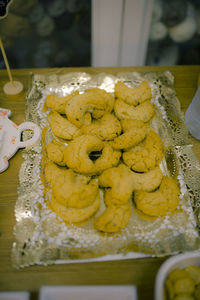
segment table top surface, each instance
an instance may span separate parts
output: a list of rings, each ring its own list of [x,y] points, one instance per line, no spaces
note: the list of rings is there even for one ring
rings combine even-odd
[[[18,291],[25,290],[31,292],[31,299],[37,299],[37,294],[40,287],[44,285],[137,285],[139,300],[153,299],[153,292],[156,274],[161,264],[165,261],[167,257],[161,258],[144,258],[116,261],[81,263],[76,263],[64,265],[38,266],[33,266],[18,270],[12,267],[11,260],[11,250],[14,238],[13,235],[13,228],[15,224],[14,208],[17,198],[18,175],[21,164],[23,162],[21,149],[19,150],[9,162],[9,168],[4,172],[0,174],[0,291]],[[72,72],[77,71],[95,74],[102,72],[113,74],[123,71],[149,72],[170,71],[173,75],[175,80],[174,85],[177,96],[181,104],[182,111],[185,112],[191,101],[197,88],[197,78],[200,71],[200,66],[174,66],[166,67],[131,67],[109,68],[62,68],[62,72]],[[9,80],[6,70],[0,70],[0,107],[12,110],[11,120],[18,125],[24,121],[25,117],[25,110],[26,96],[29,85],[31,73],[54,73],[59,69],[18,69],[12,71],[13,79],[22,82],[24,89],[23,93],[17,96],[8,96],[4,94],[3,87]],[[193,150],[200,161],[200,141],[190,137],[193,145]]]

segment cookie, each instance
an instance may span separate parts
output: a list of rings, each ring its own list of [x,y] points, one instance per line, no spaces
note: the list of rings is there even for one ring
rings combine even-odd
[[[96,197],[99,197],[99,190],[98,183],[96,180],[92,180],[87,183],[83,182],[83,177],[80,181],[79,175],[74,173],[73,170],[69,169],[64,173],[64,176],[58,176],[52,185],[52,194],[54,201],[58,202],[66,207],[75,208],[83,208],[87,206],[90,206],[95,201]]]
[[[45,163],[44,169],[44,173],[45,179],[50,185],[55,181],[57,177],[63,174],[66,170],[66,168],[59,167],[59,166],[51,161],[49,161],[46,165]]]
[[[46,146],[47,155],[50,160],[57,164],[61,166],[65,166],[64,157],[64,152],[65,146],[58,142],[54,139]]]
[[[117,99],[115,102],[114,107],[114,111],[119,120],[127,119],[131,119],[140,120],[144,122],[148,122],[153,118],[155,113],[153,104],[149,101],[146,101],[135,107],[126,103],[122,100],[121,99]]]
[[[76,138],[71,142],[69,144],[66,148],[64,154],[64,160],[67,166],[71,168],[77,172],[90,175],[94,175],[103,171],[103,170],[116,165],[119,161],[121,154],[119,151],[113,149],[108,143],[104,142],[95,136],[89,135],[82,135]],[[90,159],[90,153],[98,151],[102,154],[95,160]]]
[[[119,120],[113,115],[109,113],[106,113],[101,119],[95,120],[89,125],[84,125],[81,127],[81,131],[83,134],[87,134],[94,135],[103,140],[107,140],[106,141],[114,139],[117,136],[121,133],[121,125]]]
[[[113,108],[114,103],[114,99],[112,95],[104,90],[96,88],[94,89],[90,89],[85,91],[83,94],[77,95],[73,97],[66,103],[65,110],[66,115],[69,121],[79,128],[83,125],[85,124],[85,115],[87,112],[91,112],[91,113],[96,110],[98,117],[102,117],[106,112],[111,112]]]
[[[128,203],[121,206],[117,206],[115,205],[107,207],[105,211],[99,216],[94,219],[94,228],[100,231],[108,233],[116,233],[127,226],[129,220],[131,215],[131,208],[129,203]]]
[[[52,202],[50,203],[50,207],[61,219],[67,223],[72,223],[74,224],[87,221],[98,211],[100,204],[100,198],[98,195],[95,200],[91,205],[81,208],[75,208],[67,207],[63,205],[58,202],[52,196]]]
[[[93,118],[96,119],[102,118],[102,116],[106,113],[111,113],[113,111],[114,103],[115,100],[111,93],[109,93],[102,89],[98,88],[93,88],[91,89],[87,89],[86,92],[94,92],[99,94],[105,98],[107,104],[105,105],[107,106],[105,111],[103,111],[100,109],[96,108],[92,109],[92,111],[91,113]]]
[[[146,136],[148,132],[149,126],[143,122],[138,120],[124,119],[125,120],[121,120],[122,134],[114,139],[114,140],[110,142],[113,148],[116,149],[126,149],[134,146],[141,142]]]
[[[117,205],[127,203],[131,197],[133,191],[139,190],[148,191],[152,191],[156,189],[160,184],[162,180],[163,176],[162,172],[159,167],[156,167],[152,170],[146,173],[136,173],[132,171],[126,166],[124,164],[121,164],[117,167],[111,168],[104,171],[99,177],[99,183],[100,187],[107,188],[105,192],[105,203],[108,196],[112,199],[112,203]]]
[[[68,95],[63,97],[59,97],[53,94],[47,95],[45,105],[46,103],[46,106],[54,111],[55,111],[61,114],[65,114],[65,106],[68,101],[74,96],[79,94],[79,92],[77,91],[74,92]]]
[[[98,180],[101,187],[112,188],[110,189],[111,197],[115,200],[115,204],[123,204],[128,202],[132,194],[133,190],[133,184],[132,173],[130,169],[126,166],[124,164],[120,164],[118,167],[114,167],[106,170],[99,176]]]
[[[115,93],[116,97],[126,102],[127,104],[135,106],[144,102],[145,101],[150,100],[152,96],[151,93],[151,89],[147,82],[148,81],[144,81],[136,87],[135,88],[131,88],[125,85],[123,82],[119,81],[118,81],[115,86]]]
[[[72,140],[73,139],[81,134],[80,129],[78,128],[63,116],[56,112],[53,112],[53,113],[50,118],[50,123],[51,129],[54,135],[55,136],[64,139],[68,140]]]
[[[159,135],[152,129],[151,129],[148,134],[146,138],[140,143],[138,145],[123,153],[123,162],[133,170],[137,172],[146,172],[152,169],[159,164],[162,159],[164,156],[164,146],[162,141]]]
[[[112,146],[108,143],[104,142],[104,145],[102,149],[102,154],[99,158],[95,160],[94,164],[96,169],[96,174],[100,174],[103,171],[109,168],[116,166],[119,162],[121,156],[121,152],[112,148]]]
[[[156,166],[156,167],[147,172],[143,173],[138,173],[132,172],[133,186],[133,190],[139,190],[148,191],[146,192],[154,191],[161,183],[163,176],[163,174],[159,166]]]
[[[165,176],[164,176],[159,187],[156,191],[149,192],[141,191],[136,191],[134,194],[134,200],[138,209],[147,215],[159,217],[157,216],[164,216],[168,213],[175,211],[179,203],[179,196],[180,192],[178,187],[176,183],[172,178]]]

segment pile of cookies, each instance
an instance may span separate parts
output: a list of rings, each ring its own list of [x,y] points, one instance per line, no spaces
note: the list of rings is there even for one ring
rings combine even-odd
[[[200,298],[200,267],[195,265],[190,265],[182,269],[175,269],[169,273],[165,282],[164,288],[164,292],[165,298],[163,299],[170,300],[199,300]]]
[[[159,166],[165,154],[165,147],[160,137],[150,125],[151,120],[156,116],[154,106],[151,102],[151,88],[145,80],[135,88],[131,88],[119,80],[115,85],[114,96],[102,89],[98,88],[87,89],[82,93],[76,91],[64,97],[59,97],[53,94],[47,95],[45,105],[51,111],[48,118],[54,139],[44,147],[44,155],[45,159],[44,170],[45,185],[51,192],[49,207],[68,224],[80,225],[91,220],[95,229],[100,232],[115,233],[126,227],[132,214],[132,207],[144,215],[154,217],[163,216],[170,212],[175,211],[179,201],[179,189],[175,180],[163,174]],[[99,211],[103,201],[104,210]]]

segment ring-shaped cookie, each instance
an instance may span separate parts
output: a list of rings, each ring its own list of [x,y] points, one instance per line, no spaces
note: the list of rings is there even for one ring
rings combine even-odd
[[[64,156],[64,160],[67,166],[71,168],[77,172],[90,175],[94,175],[99,173],[108,168],[114,166],[118,164],[121,154],[121,152],[113,149],[108,143],[104,142],[95,136],[89,135],[81,135],[73,140],[65,149]],[[94,161],[90,159],[90,153],[96,151],[102,151],[101,156]]]
[[[159,135],[152,129],[151,128],[146,138],[140,143],[128,151],[123,152],[123,160],[126,165],[134,171],[139,172],[146,172],[152,169],[159,164],[162,159],[164,156],[164,146],[162,141]]]
[[[149,122],[153,117],[155,113],[153,104],[149,101],[146,101],[135,107],[130,105],[126,103],[122,100],[121,99],[117,99],[115,102],[114,107],[114,111],[119,120],[126,119],[133,119],[140,120],[144,122]]]
[[[140,191],[136,191],[134,194],[134,200],[138,209],[144,213],[144,214],[157,217],[158,216],[163,216],[170,212],[171,212],[175,211],[178,205],[180,199],[179,198],[180,191],[176,183],[172,178],[165,176],[164,176],[161,183],[159,188],[155,191],[150,192]]]
[[[69,121],[73,123],[76,126],[80,128],[81,126],[85,124],[85,115],[87,112],[91,112],[91,113],[96,110],[97,110],[98,114],[98,117],[102,117],[106,112],[111,112],[113,108],[114,104],[114,99],[112,95],[104,90],[95,88],[96,89],[91,89],[87,90],[82,94],[72,97],[66,104],[65,109],[65,113]]]
[[[84,125],[81,127],[81,131],[83,134],[87,134],[94,135],[103,140],[107,140],[106,141],[114,139],[117,136],[121,133],[121,126],[120,122],[113,114],[107,113],[100,119],[96,120],[95,120],[89,125]]]
[[[134,88],[131,88],[125,85],[123,82],[119,81],[118,81],[115,86],[115,93],[116,97],[121,99],[127,103],[127,104],[135,106],[144,102],[145,101],[150,100],[152,96],[151,93],[151,89],[147,82],[148,81],[144,81],[140,84]]]
[[[116,149],[127,149],[136,145],[142,141],[146,136],[150,127],[147,124],[143,122],[138,120],[124,119],[125,120],[121,120],[121,126],[123,130],[122,134],[114,139],[114,140],[110,142],[113,148]]]

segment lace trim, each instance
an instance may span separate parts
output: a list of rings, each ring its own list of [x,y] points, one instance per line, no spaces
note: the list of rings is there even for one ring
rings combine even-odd
[[[41,129],[48,127],[47,116],[50,111],[43,111],[46,95],[53,93],[62,96],[66,95],[76,90],[83,91],[87,88],[97,87],[102,88],[113,94],[116,81],[121,80],[132,88],[145,79],[151,87],[153,95],[152,101],[156,107],[157,118],[150,124],[160,135],[165,144],[167,151],[164,159],[160,166],[164,174],[169,175],[178,179],[181,193],[177,214],[160,217],[153,221],[145,220],[139,217],[133,208],[131,220],[121,234],[109,235],[101,235],[93,229],[90,222],[82,227],[68,226],[53,212],[48,208],[44,196],[44,187],[40,179],[42,150],[40,141],[31,148],[23,150],[23,161],[19,175],[18,197],[15,208],[16,222],[14,229],[15,241],[13,245],[12,255],[13,265],[17,267],[22,267],[34,264],[50,264],[62,261],[62,263],[83,261],[106,260],[108,254],[111,259],[135,258],[140,252],[152,256],[160,256],[172,254],[181,251],[195,250],[200,249],[199,229],[200,221],[200,165],[192,150],[192,146],[188,141],[188,134],[173,85],[173,77],[170,72],[152,73],[119,73],[115,75],[105,74],[92,75],[84,73],[77,73],[42,75],[33,75],[31,87],[27,96],[26,115],[26,120],[37,123]],[[29,132],[24,132],[24,139],[28,138]]]

